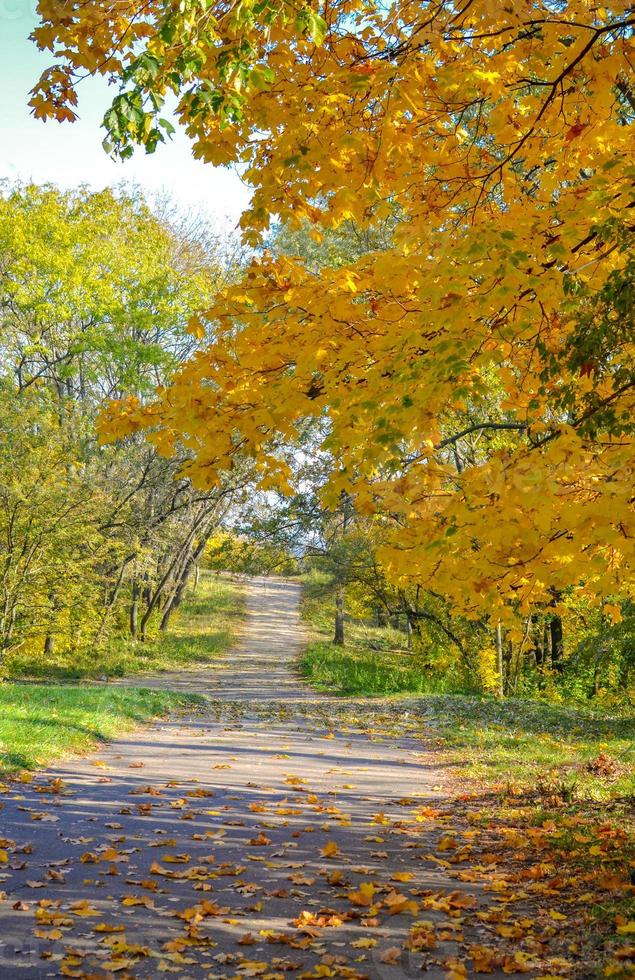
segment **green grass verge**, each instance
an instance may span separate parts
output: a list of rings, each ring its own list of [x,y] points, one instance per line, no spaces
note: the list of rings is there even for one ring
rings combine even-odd
[[[328,641],[316,641],[309,644],[300,661],[300,673],[316,689],[344,696],[383,696],[401,694],[424,694],[430,692],[430,680],[417,665],[416,660],[408,652],[381,648],[379,639],[373,639],[379,649],[373,650],[359,646],[339,648]]]
[[[104,677],[120,677],[154,671],[184,669],[207,665],[216,660],[230,647],[243,616],[244,592],[238,582],[209,573],[202,573],[197,591],[188,595],[172,619],[169,631],[166,635],[151,635],[145,643],[119,639],[111,639],[100,647],[74,651],[59,651],[45,659],[41,652],[18,652],[5,664],[8,678],[44,678],[54,680],[74,680]]]
[[[124,687],[101,688],[81,686],[58,686],[15,683],[0,684],[0,773],[6,774],[45,765],[68,753],[86,752],[99,743],[156,717],[182,707],[192,707],[203,700],[193,695],[176,694],[171,692]]]
[[[301,579],[303,585],[302,616],[311,633],[311,639],[299,662],[299,669],[304,678],[316,689],[344,696],[378,696],[429,693],[434,682],[418,663],[418,657],[407,649],[407,637],[404,632],[390,626],[379,626],[366,620],[348,617],[345,625],[346,645],[339,648],[332,643],[334,627],[334,597],[329,580],[315,573]]]
[[[504,700],[457,696],[427,697],[416,705],[423,724],[441,746],[449,750],[460,772],[487,786],[535,792],[537,798],[556,794],[565,800],[582,799],[600,801],[629,798],[635,794],[635,716],[594,713],[577,707],[514,699]]]

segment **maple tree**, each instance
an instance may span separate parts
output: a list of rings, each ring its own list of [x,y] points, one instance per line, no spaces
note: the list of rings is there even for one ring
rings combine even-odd
[[[327,500],[349,492],[359,513],[372,514],[386,526],[380,560],[392,582],[401,587],[432,581],[460,612],[513,625],[515,613],[559,603],[566,590],[584,590],[596,602],[630,589],[633,552],[632,132],[635,98],[630,79],[635,19],[631,4],[518,0],[509,4],[424,2],[383,5],[347,0],[321,5],[240,2],[237,6],[127,2],[54,6],[43,0],[35,40],[56,58],[33,92],[35,115],[69,119],[75,110],[77,81],[87,72],[104,74],[121,88],[105,118],[108,148],[126,157],[139,142],[152,152],[170,130],[161,113],[167,96],[177,95],[176,115],[192,139],[195,156],[214,164],[237,163],[255,192],[241,222],[247,241],[257,246],[274,215],[285,224],[310,223],[317,238],[351,220],[363,229],[390,221],[389,243],[319,270],[298,258],[259,254],[240,283],[190,322],[192,332],[203,334],[206,321],[216,324],[213,343],[183,366],[168,392],[149,404],[132,401],[114,407],[104,424],[109,438],[144,427],[161,451],[169,454],[181,438],[196,455],[186,471],[199,486],[215,481],[239,454],[254,456],[266,486],[286,487],[290,472],[276,449],[281,440],[293,440],[307,415],[325,419],[323,446],[334,459]]]

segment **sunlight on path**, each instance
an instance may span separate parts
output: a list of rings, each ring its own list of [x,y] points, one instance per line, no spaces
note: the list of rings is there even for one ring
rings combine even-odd
[[[143,686],[204,693],[215,699],[228,700],[314,700],[314,693],[300,683],[293,671],[294,662],[303,647],[304,639],[299,619],[300,585],[276,577],[266,578],[253,578],[248,580],[245,605],[246,623],[235,647],[217,669],[159,673],[143,676]],[[136,678],[130,678],[125,683],[135,683]]]
[[[6,786],[0,826],[0,885],[6,896],[0,907],[0,977],[130,977],[227,978],[344,977],[389,980],[472,976],[471,967],[486,960],[493,943],[502,951],[491,977],[517,976],[514,941],[504,942],[473,913],[497,902],[474,884],[463,884],[437,851],[452,815],[442,803],[437,767],[419,739],[393,736],[381,715],[350,717],[300,684],[291,667],[304,641],[298,615],[300,587],[280,580],[250,582],[245,629],[224,670],[154,676],[150,684],[200,690],[211,696],[210,705],[194,718],[171,719],[117,741],[87,759],[70,761],[27,782]],[[504,908],[492,921],[506,921]]]

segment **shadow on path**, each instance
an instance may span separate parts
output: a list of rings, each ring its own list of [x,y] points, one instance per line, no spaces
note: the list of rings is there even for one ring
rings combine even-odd
[[[300,586],[280,580],[251,580],[245,628],[223,671],[152,675],[143,685],[206,693],[212,700],[196,717],[168,720],[112,743],[86,759],[69,761],[35,777],[31,783],[12,782],[4,794],[0,824],[0,887],[6,894],[0,905],[0,977],[192,977],[343,977],[394,980],[416,976],[443,977],[452,958],[464,954],[464,947],[492,940],[491,928],[472,913],[496,900],[475,885],[461,883],[437,848],[452,821],[439,788],[439,767],[416,738],[390,735],[374,720],[343,718],[326,699],[303,687],[292,668],[304,641],[298,613]],[[492,977],[521,975],[494,970]]]

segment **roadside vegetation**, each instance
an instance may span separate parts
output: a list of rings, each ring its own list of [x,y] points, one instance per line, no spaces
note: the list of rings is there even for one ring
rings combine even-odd
[[[432,689],[440,690],[450,681],[443,677],[431,677],[421,658],[409,643],[408,633],[403,628],[405,620],[393,617],[392,624],[387,615],[370,614],[363,604],[352,602],[350,612],[345,619],[345,644],[334,644],[335,591],[333,581],[330,576],[314,568],[301,576],[303,587],[302,613],[310,632],[310,641],[300,660],[300,670],[305,679],[319,690],[344,696],[382,696],[430,693]]]
[[[187,327],[193,310],[208,301],[233,274],[236,260],[229,240],[222,241],[202,219],[183,219],[164,201],[152,210],[137,190],[59,190],[53,186],[3,185],[0,195],[0,703],[0,767],[9,770],[43,764],[68,751],[78,751],[182,703],[183,698],[140,690],[63,686],[73,682],[142,676],[148,671],[184,669],[214,662],[229,645],[243,606],[237,585],[199,572],[204,545],[243,498],[253,481],[249,464],[238,465],[215,489],[200,492],[182,472],[189,455],[182,445],[172,458],[132,434],[115,446],[100,444],[97,418],[113,397],[141,401],[172,376],[202,342]]]
[[[137,643],[165,634],[199,568],[206,542],[233,513],[253,485],[252,466],[243,460],[213,488],[202,492],[183,474],[190,454],[181,444],[172,458],[136,435],[107,446],[100,442],[97,418],[114,397],[134,404],[147,398],[157,385],[165,384],[203,341],[187,328],[193,309],[206,302],[233,273],[231,249],[198,218],[183,220],[166,205],[151,210],[139,192],[73,190],[17,185],[0,192],[0,557],[0,676],[14,672],[41,675],[57,671],[83,677],[95,662],[105,673],[130,670],[137,658]],[[181,661],[173,644],[158,645],[153,660]]]
[[[335,588],[331,577],[315,569],[302,576],[304,591],[302,611],[311,637],[298,665],[301,674],[316,690],[349,698],[402,698],[404,714],[419,717],[422,729],[432,746],[445,750],[454,770],[470,780],[475,789],[502,793],[532,793],[537,800],[559,798],[562,802],[623,800],[635,794],[635,712],[627,695],[609,705],[601,700],[565,698],[552,677],[545,677],[545,686],[532,698],[496,698],[489,692],[460,685],[460,675],[447,670],[435,672],[430,665],[430,650],[420,649],[400,619],[380,626],[361,603],[353,603],[345,622],[346,643],[334,644]]]
[[[302,676],[317,690],[342,697],[341,710],[353,725],[378,726],[386,735],[403,733],[420,741],[439,780],[439,789],[450,802],[456,832],[445,839],[443,856],[452,867],[476,861],[480,869],[462,873],[464,881],[478,881],[489,889],[494,873],[517,885],[561,871],[555,880],[556,891],[572,889],[571,902],[575,906],[575,895],[582,894],[591,913],[582,939],[588,964],[608,963],[607,971],[591,966],[585,976],[632,976],[623,961],[624,939],[632,929],[632,880],[635,873],[635,826],[632,813],[635,794],[635,712],[626,691],[619,697],[574,699],[564,678],[545,675],[542,689],[536,684],[533,697],[497,697],[486,691],[466,688],[464,672],[448,670],[448,660],[438,674],[431,670],[431,655],[420,649],[401,620],[382,626],[362,603],[351,601],[344,625],[345,643],[333,643],[337,584],[333,577],[313,568],[303,575],[304,595],[302,610],[310,641],[297,666]],[[442,664],[441,651],[428,636],[437,666]]]
[[[142,675],[146,672],[194,668],[213,664],[230,647],[243,614],[244,593],[239,581],[203,570],[195,590],[190,590],[166,633],[155,629],[145,642],[117,636],[99,648],[77,652],[67,648],[60,648],[44,661],[39,652],[17,650],[8,660],[6,668],[8,679],[40,678],[46,680],[96,679]]]
[[[243,590],[237,581],[202,571],[196,590],[191,590],[184,600],[167,633],[158,632],[144,642],[116,640],[79,656],[61,648],[45,663],[39,655],[14,655],[8,663],[11,679],[0,684],[0,774],[8,774],[43,766],[69,753],[86,752],[136,726],[176,710],[194,708],[205,700],[201,696],[143,688],[143,675],[150,671],[186,670],[217,665],[232,643],[243,614]],[[123,677],[137,678],[140,686],[96,685],[89,681]]]

